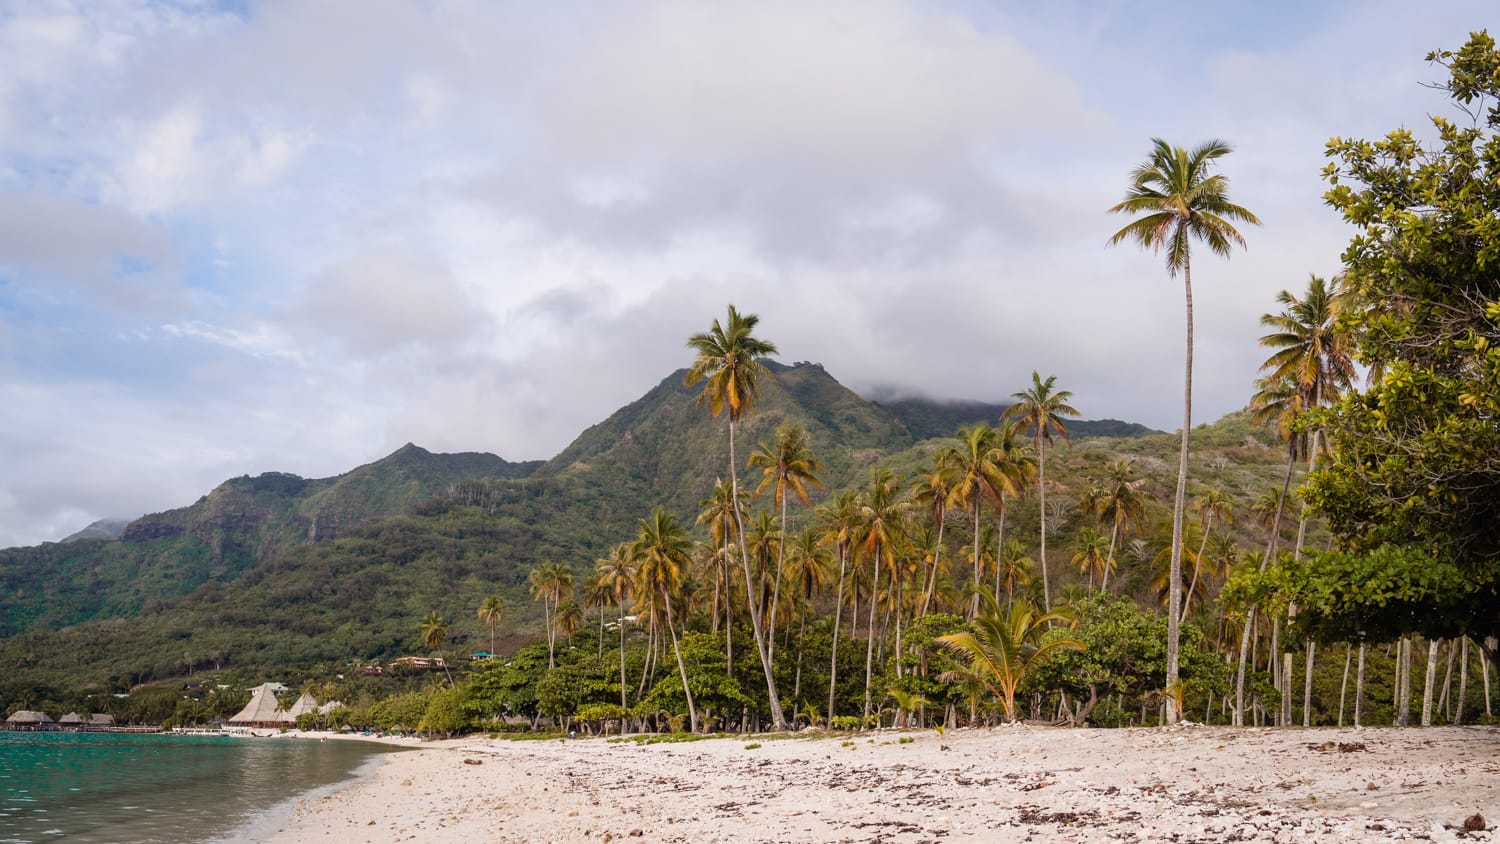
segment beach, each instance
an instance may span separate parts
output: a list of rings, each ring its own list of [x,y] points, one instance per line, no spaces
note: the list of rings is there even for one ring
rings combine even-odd
[[[1500,815],[1500,729],[1482,726],[1417,729],[1239,729],[1195,726],[1111,730],[1017,726],[937,733],[933,730],[734,738],[651,744],[601,739],[511,741],[476,738],[429,742],[416,752],[391,754],[373,773],[349,787],[300,801],[264,836],[274,842],[542,842],[597,841],[708,842],[1204,841],[1491,841]]]

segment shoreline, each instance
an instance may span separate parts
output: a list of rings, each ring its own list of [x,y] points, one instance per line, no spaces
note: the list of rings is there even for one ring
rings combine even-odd
[[[474,737],[406,744],[419,752],[387,754],[355,780],[291,801],[288,812],[257,826],[263,841],[608,841],[623,838],[680,842],[841,841],[1114,841],[1205,840],[1320,841],[1495,841],[1500,814],[1500,730],[1494,727],[1378,728],[1271,728],[1181,727],[1106,730],[1016,726],[948,732],[893,730],[847,734],[747,736],[652,744],[598,739],[515,741]],[[1464,832],[1464,822],[1478,813],[1487,821],[1485,831]]]

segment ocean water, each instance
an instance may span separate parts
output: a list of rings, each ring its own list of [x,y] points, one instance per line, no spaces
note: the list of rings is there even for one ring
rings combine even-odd
[[[0,731],[0,844],[33,844],[37,842],[195,842],[251,840],[255,822],[305,794],[353,779],[392,747],[368,742],[273,738]]]

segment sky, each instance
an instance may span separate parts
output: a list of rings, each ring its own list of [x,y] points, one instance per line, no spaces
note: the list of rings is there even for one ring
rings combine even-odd
[[[434,451],[489,451],[511,460],[544,459],[691,360],[684,342],[736,304],[790,362],[813,361],[862,394],[998,401],[1027,386],[1033,370],[1056,377],[1086,418],[1119,418],[1173,431],[1181,425],[1184,290],[1157,254],[1105,242],[1127,219],[1109,213],[1156,136],[1183,147],[1220,137],[1235,149],[1220,162],[1233,198],[1262,219],[1232,258],[1195,257],[1195,424],[1243,407],[1261,360],[1259,315],[1276,309],[1275,293],[1336,272],[1351,232],[1321,200],[1324,145],[1331,136],[1374,138],[1447,110],[1428,51],[1456,47],[1495,16],[1486,2],[983,2],[979,0],[652,0],[538,3],[449,0],[274,0],[263,2],[5,0],[0,8],[0,548],[56,540],[100,518],[129,518],[191,503],[228,477],[271,471],[331,477],[413,442]]]

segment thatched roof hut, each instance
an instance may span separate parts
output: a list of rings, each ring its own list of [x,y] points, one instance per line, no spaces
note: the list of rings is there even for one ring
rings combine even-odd
[[[43,712],[24,710],[18,710],[5,720],[5,724],[8,729],[21,730],[46,730],[59,729],[58,724]]]
[[[70,712],[61,717],[58,721],[59,725],[65,726],[81,726],[86,721],[82,716],[75,712]]]
[[[291,719],[284,718],[273,692],[271,683],[263,684],[252,691],[251,699],[244,709],[229,719],[228,723],[232,726],[267,727],[285,727]]]

